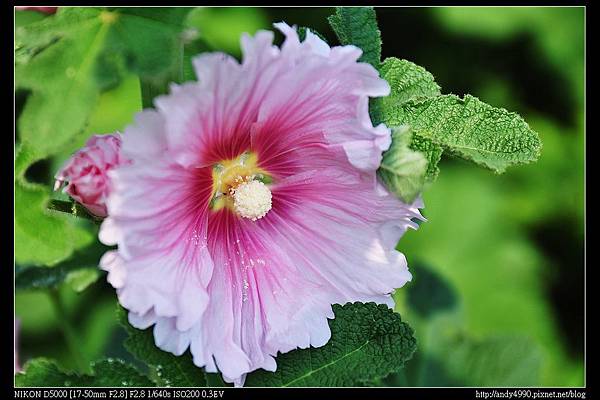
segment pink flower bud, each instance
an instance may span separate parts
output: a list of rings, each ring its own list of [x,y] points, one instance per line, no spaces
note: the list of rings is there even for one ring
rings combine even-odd
[[[124,163],[123,159],[120,153],[121,143],[121,137],[120,133],[105,135],[95,135],[89,139],[85,146],[78,151],[68,160],[57,174],[54,190],[58,190],[66,181],[67,185],[62,190],[82,205],[93,214],[100,217],[107,217],[106,199],[110,190],[108,171]]]

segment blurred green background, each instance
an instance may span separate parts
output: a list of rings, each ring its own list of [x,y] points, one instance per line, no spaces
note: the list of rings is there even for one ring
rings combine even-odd
[[[580,386],[584,384],[584,284],[584,9],[551,7],[486,8],[376,8],[383,41],[383,57],[394,56],[415,62],[434,74],[444,93],[473,94],[486,102],[520,113],[540,135],[544,146],[538,163],[514,168],[499,176],[452,159],[442,159],[440,178],[424,193],[426,224],[404,236],[397,247],[406,254],[415,279],[396,293],[397,309],[416,331],[419,349],[402,374],[392,375],[374,385],[446,386]],[[78,276],[56,290],[17,290],[15,315],[21,320],[20,360],[42,356],[56,358],[65,368],[72,368],[103,356],[130,357],[121,344],[124,334],[115,319],[115,292],[102,278],[83,290],[87,277]],[[329,8],[198,8],[188,16],[188,26],[196,28],[210,46],[239,56],[240,33],[272,28],[271,23],[281,21],[315,29],[331,43],[338,43],[325,18],[334,11]],[[87,129],[89,133],[103,133],[123,128],[141,106],[138,78],[132,77],[103,95]],[[28,179],[50,185],[53,174],[70,152],[36,164],[27,171]],[[45,17],[41,13],[17,12],[17,26]],[[70,327],[60,323],[63,313],[72,322]],[[17,112],[24,98],[17,93]]]

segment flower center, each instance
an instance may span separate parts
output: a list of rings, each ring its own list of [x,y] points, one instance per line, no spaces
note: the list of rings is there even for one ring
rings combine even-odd
[[[270,189],[262,182],[255,180],[251,180],[242,183],[236,188],[232,190],[234,201],[234,210],[241,216],[255,221],[265,216],[272,206],[272,195]]]
[[[271,183],[271,177],[258,166],[256,154],[250,152],[246,152],[234,159],[221,161],[214,165],[212,174],[213,182],[213,193],[210,207],[214,212],[226,207],[241,216],[255,221],[265,216],[271,208],[272,195],[270,190],[265,183]]]

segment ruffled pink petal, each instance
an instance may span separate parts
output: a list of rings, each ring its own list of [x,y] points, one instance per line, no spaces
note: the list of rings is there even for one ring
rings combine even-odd
[[[362,53],[360,49],[352,46],[332,48],[328,58],[324,57],[326,44],[319,38],[312,34],[307,36],[307,41],[300,43],[295,30],[282,23],[276,25],[286,36],[286,41],[282,49],[281,59],[291,66],[287,74],[282,75],[268,98],[261,106],[259,121],[275,120],[281,130],[297,127],[309,129],[316,124],[330,144],[343,146],[350,163],[359,169],[372,171],[377,169],[381,161],[381,153],[388,148],[391,142],[389,129],[382,124],[374,129],[368,115],[368,98],[389,95],[390,88],[386,81],[379,78],[377,71],[370,64],[356,62]]]
[[[187,330],[200,318],[208,300],[206,288],[212,274],[213,264],[206,245],[206,226],[200,225],[202,209],[206,212],[210,186],[203,192],[196,190],[196,186],[207,186],[199,171],[186,171],[166,161],[155,160],[153,168],[142,168],[134,163],[111,171],[114,194],[110,197],[108,205],[110,217],[103,222],[99,236],[105,244],[119,244],[119,256],[110,253],[103,258],[101,267],[109,271],[109,280],[118,290],[119,300],[123,306],[138,314],[144,314],[153,309],[158,316],[175,317],[177,326],[182,330]],[[195,209],[201,214],[197,219],[187,215],[193,215]],[[142,180],[147,186],[135,185]],[[137,204],[132,209],[129,204]]]

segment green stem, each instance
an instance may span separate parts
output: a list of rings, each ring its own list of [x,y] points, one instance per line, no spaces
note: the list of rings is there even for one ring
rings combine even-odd
[[[72,209],[73,205],[73,203],[67,201],[57,200],[50,200],[48,203],[48,209],[52,210],[71,214],[73,213]]]
[[[51,289],[49,294],[60,321],[60,325],[68,348],[79,370],[83,372],[91,372],[87,362],[81,351],[82,347],[79,342],[79,338],[68,314],[65,308],[58,289]]]
[[[88,219],[97,223],[101,222],[102,219],[91,214],[82,206],[78,203],[67,201],[52,199],[48,203],[47,208],[50,210],[62,212],[70,214],[74,216],[83,218]]]

